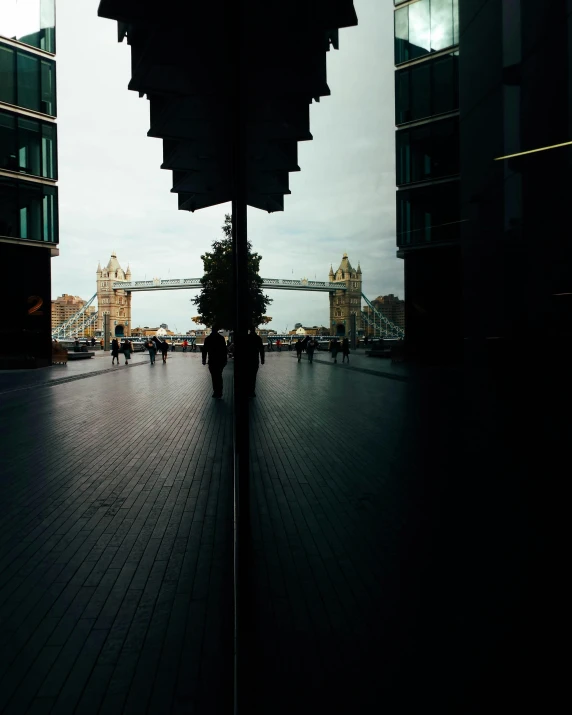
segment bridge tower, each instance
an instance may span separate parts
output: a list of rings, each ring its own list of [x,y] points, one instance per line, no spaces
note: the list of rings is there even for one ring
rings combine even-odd
[[[103,314],[107,312],[110,316],[109,322],[111,338],[116,337],[130,336],[132,327],[131,316],[131,293],[120,289],[113,290],[113,283],[120,281],[126,282],[131,281],[131,272],[129,266],[124,272],[117,259],[115,252],[113,252],[106,267],[102,269],[99,263],[96,271],[97,281],[97,301],[98,307],[97,330],[103,332]]]
[[[330,312],[329,325],[330,332],[341,337],[349,336],[351,328],[351,317],[352,313],[356,315],[356,329],[359,333],[362,329],[361,309],[362,281],[362,273],[360,265],[355,270],[351,265],[347,253],[344,253],[339,267],[335,273],[331,265],[329,276],[329,281],[334,283],[339,282],[345,282],[347,290],[336,290],[329,293]]]

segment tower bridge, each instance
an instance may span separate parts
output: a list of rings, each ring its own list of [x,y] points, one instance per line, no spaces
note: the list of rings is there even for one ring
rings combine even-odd
[[[88,330],[94,330],[99,336],[103,334],[104,315],[108,314],[112,334],[119,337],[129,336],[133,327],[131,318],[132,296],[133,292],[167,290],[199,290],[202,286],[200,278],[155,279],[139,281],[133,280],[129,264],[124,272],[116,256],[113,252],[104,269],[99,263],[96,272],[96,292],[81,310],[54,330],[53,337],[59,339],[84,334]],[[358,262],[357,269],[353,268],[346,253],[344,253],[339,268],[335,272],[331,266],[327,281],[312,281],[305,278],[297,279],[263,278],[262,290],[294,290],[310,292],[324,292],[329,294],[329,319],[328,326],[330,333],[342,336],[348,334],[355,315],[355,323],[358,334],[367,326],[373,328],[374,335],[388,337],[404,337],[404,330],[388,320],[367,298],[362,291],[362,271]],[[97,312],[89,313],[87,309],[97,300]],[[364,302],[368,308],[362,309]]]

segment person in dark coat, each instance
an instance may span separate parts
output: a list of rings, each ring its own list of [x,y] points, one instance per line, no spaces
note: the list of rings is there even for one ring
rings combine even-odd
[[[206,366],[208,358],[209,371],[211,375],[213,390],[213,397],[218,399],[222,398],[223,386],[222,372],[227,363],[227,348],[225,339],[218,331],[218,326],[213,326],[211,334],[205,339],[202,354],[202,364]]]
[[[298,337],[297,343],[296,341],[295,347],[299,363],[301,360],[303,348],[302,339]]]
[[[119,342],[117,338],[113,338],[111,347],[112,357],[112,364],[113,366],[115,360],[117,360],[117,364],[119,364]]]
[[[169,345],[168,343],[165,339],[161,344],[161,351],[162,355],[163,363],[166,363],[168,351],[169,351]]]
[[[256,396],[255,390],[257,374],[260,364],[264,365],[265,359],[264,347],[261,337],[256,332],[255,328],[251,325],[246,341],[246,358],[247,384],[247,391],[250,399]]]
[[[347,358],[348,365],[349,363],[349,357],[350,351],[349,342],[348,338],[344,338],[342,342],[342,351],[343,357],[342,362],[344,363]]]
[[[331,355],[334,361],[334,363],[337,363],[337,355],[338,353],[340,348],[340,344],[337,338],[334,338],[331,343],[330,347]]]
[[[309,363],[313,363],[313,355],[316,348],[316,342],[313,336],[309,339],[306,349]]]

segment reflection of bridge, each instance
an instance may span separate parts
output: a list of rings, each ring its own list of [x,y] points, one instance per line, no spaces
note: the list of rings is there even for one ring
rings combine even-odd
[[[202,286],[200,278],[185,278],[183,279],[159,279],[140,281],[117,281],[112,284],[113,290],[123,290],[127,292],[157,290],[192,289],[200,289]],[[263,278],[262,289],[300,290],[314,292],[331,292],[337,290],[346,290],[346,284],[338,282],[299,280],[268,278]]]
[[[95,333],[101,336],[104,315],[107,314],[112,334],[120,337],[131,332],[131,296],[133,292],[168,290],[198,290],[202,288],[201,278],[154,279],[139,281],[132,280],[129,266],[125,272],[118,263],[116,254],[112,253],[110,261],[104,269],[98,264],[97,275],[97,291],[80,311],[53,330],[53,338],[61,339]],[[404,338],[404,330],[387,318],[362,292],[362,273],[359,263],[356,271],[350,263],[346,253],[336,273],[330,268],[329,281],[299,279],[262,278],[262,290],[293,290],[329,294],[330,310],[328,329],[339,336],[347,335],[354,320],[359,335],[364,327],[368,326],[370,334],[387,338]],[[97,300],[96,313],[89,313],[88,309]]]

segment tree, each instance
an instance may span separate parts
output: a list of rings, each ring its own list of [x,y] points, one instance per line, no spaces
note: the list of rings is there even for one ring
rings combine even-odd
[[[260,323],[265,325],[271,322],[273,318],[270,316],[263,315]]]
[[[200,316],[195,316],[190,320],[196,324],[198,325],[203,324],[202,317]]]
[[[204,274],[201,279],[202,289],[200,293],[192,302],[198,307],[200,322],[208,326],[216,325],[222,329],[234,329],[234,310],[235,302],[233,290],[232,227],[232,217],[227,213],[222,229],[224,237],[212,243],[212,252],[208,252],[201,256],[204,266]],[[261,257],[258,253],[253,253],[251,243],[248,241],[248,287],[249,297],[248,322],[256,326],[262,323],[266,308],[273,301],[262,292],[262,280],[258,273]]]

